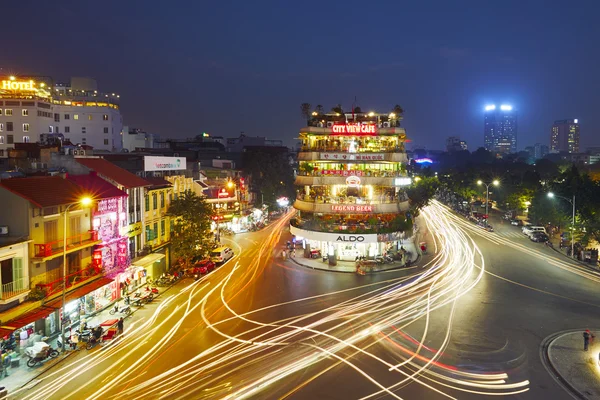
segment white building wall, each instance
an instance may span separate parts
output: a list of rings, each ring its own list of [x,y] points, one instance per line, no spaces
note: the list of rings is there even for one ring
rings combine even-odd
[[[53,112],[58,115],[59,122],[54,122],[58,132],[64,134],[65,139],[70,140],[73,144],[90,145],[96,150],[120,151],[122,147],[121,139],[122,123],[122,117],[118,109],[107,107],[79,107],[63,105],[55,105]]]
[[[0,99],[0,158],[4,158],[8,157],[8,149],[14,148],[14,143],[31,142],[38,142],[41,134],[50,132],[50,128],[54,122],[52,110],[52,106],[48,103],[34,100],[6,99]],[[12,130],[9,129],[12,122]]]

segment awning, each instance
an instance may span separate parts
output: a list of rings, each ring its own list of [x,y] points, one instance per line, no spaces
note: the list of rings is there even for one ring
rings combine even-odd
[[[194,180],[195,184],[196,183],[203,188],[207,188],[210,186],[205,183],[199,180]]]
[[[72,291],[67,293],[65,297],[65,303],[78,299],[112,282],[114,280],[106,277],[101,277]],[[62,299],[60,297],[46,304],[46,306],[51,307],[58,309],[62,307]]]
[[[137,266],[146,266],[152,264],[152,263],[160,260],[165,257],[165,254],[156,253],[152,253],[134,262],[132,262],[132,265]]]

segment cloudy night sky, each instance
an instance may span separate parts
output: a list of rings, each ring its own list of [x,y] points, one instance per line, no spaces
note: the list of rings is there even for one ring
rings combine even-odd
[[[517,1],[333,1],[211,1],[106,1],[98,2],[64,1],[57,2],[20,0],[3,4],[1,73],[47,75],[66,82],[71,75],[96,77],[101,91],[120,93],[124,124],[168,137],[183,138],[206,132],[220,136],[257,135],[283,139],[291,146],[302,123],[300,103],[323,104],[327,110],[339,102],[349,111],[355,98],[363,110],[387,112],[397,103],[405,109],[404,125],[414,146],[442,150],[447,136],[460,135],[473,151],[483,144],[483,109],[486,103],[510,103],[519,111],[518,148],[539,142],[549,144],[551,122],[558,119],[579,118],[582,148],[600,144],[600,100],[599,2]]]

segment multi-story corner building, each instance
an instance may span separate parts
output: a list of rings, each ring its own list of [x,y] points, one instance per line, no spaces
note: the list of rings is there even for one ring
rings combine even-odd
[[[453,152],[464,151],[468,150],[468,146],[466,141],[462,140],[461,140],[459,136],[452,136],[447,138],[446,143],[446,151],[449,152]]]
[[[485,107],[484,122],[484,147],[491,152],[499,155],[513,153],[517,153],[517,117],[516,112],[512,106],[503,104],[497,107],[496,105],[489,105]]]
[[[98,92],[95,80],[85,78],[72,78],[70,84],[55,84],[50,77],[25,77],[5,76],[0,78],[0,158],[7,157],[8,150],[14,147],[14,143],[39,142],[44,135],[56,135],[68,140],[74,144],[88,145],[97,150],[120,150],[122,146],[121,141],[122,119],[118,105],[119,95]]]
[[[153,277],[157,277],[167,271],[167,266],[170,265],[170,237],[171,227],[170,218],[167,213],[173,194],[172,184],[168,181],[161,177],[147,177],[145,180],[151,184],[147,188],[144,200],[144,216],[143,218],[146,246],[152,253],[157,260],[152,264],[147,267],[153,270],[147,273]]]
[[[553,152],[558,152],[579,153],[580,148],[579,145],[580,131],[578,119],[569,119],[565,120],[559,120],[554,122],[551,132],[550,150]]]
[[[316,251],[328,256],[330,261],[339,260],[354,261],[359,255],[371,258],[401,248],[403,239],[410,228],[409,203],[405,188],[411,181],[406,172],[407,157],[404,146],[406,138],[405,130],[400,125],[400,117],[394,114],[358,113],[346,113],[320,114],[314,113],[307,126],[300,131],[301,149],[298,155],[299,171],[295,183],[298,188],[294,208],[298,210],[298,217],[292,221],[290,231],[299,239],[304,241],[306,251]]]

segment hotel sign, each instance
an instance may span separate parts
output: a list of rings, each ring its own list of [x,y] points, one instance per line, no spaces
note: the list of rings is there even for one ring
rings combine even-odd
[[[25,81],[5,80],[1,80],[1,87],[3,90],[26,91],[37,91],[34,80]]]
[[[384,161],[385,157],[383,153],[326,153],[320,153],[320,159],[324,160],[345,161]]]
[[[376,125],[366,125],[358,123],[354,123],[352,124],[334,124],[332,127],[332,133],[340,135],[349,134],[359,134],[376,135],[377,131],[376,130]]]
[[[146,172],[155,171],[180,170],[186,170],[186,157],[174,157],[152,156],[144,156],[144,169]]]
[[[331,205],[331,211],[334,212],[339,212],[350,213],[354,212],[361,213],[368,213],[373,212],[373,206],[371,205]]]

